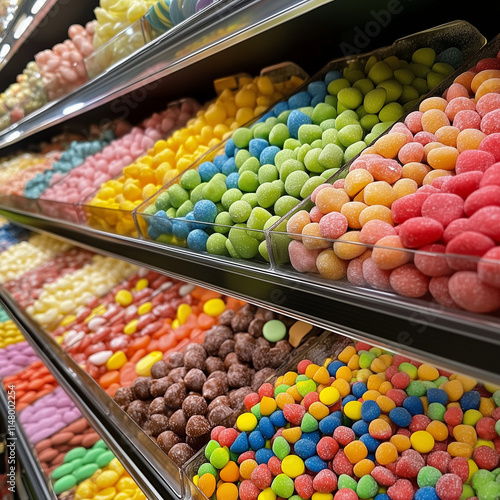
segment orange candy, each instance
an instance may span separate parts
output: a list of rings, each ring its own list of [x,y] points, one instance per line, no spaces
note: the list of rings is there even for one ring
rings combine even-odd
[[[434,169],[449,170],[454,170],[459,153],[459,152],[456,148],[449,146],[443,146],[443,147],[432,149],[427,155],[427,161],[430,166]]]
[[[368,451],[365,444],[361,441],[355,440],[345,446],[344,452],[349,461],[353,464],[355,464],[362,460],[366,458],[368,454]]]
[[[446,114],[442,110],[436,109],[429,109],[423,113],[421,118],[423,130],[429,132],[433,134],[440,128],[444,126],[449,126],[450,124],[449,120]],[[447,101],[443,99],[445,102]]]
[[[215,491],[216,485],[216,480],[213,474],[205,473],[199,478],[198,483],[198,487],[209,499]]]
[[[375,455],[377,462],[381,465],[387,465],[396,461],[398,457],[398,450],[394,443],[389,442],[385,442],[380,444],[377,448]]]
[[[394,269],[409,262],[411,256],[410,252],[402,250],[404,247],[399,236],[397,235],[390,235],[384,237],[377,241],[376,246],[372,252],[372,258],[379,268],[385,270]]]

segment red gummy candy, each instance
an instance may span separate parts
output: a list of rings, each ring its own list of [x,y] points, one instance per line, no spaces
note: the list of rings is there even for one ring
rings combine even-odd
[[[457,159],[455,167],[456,173],[460,175],[467,172],[476,171],[484,172],[496,162],[495,157],[489,151],[471,150],[465,150],[460,153]]]
[[[469,219],[469,227],[471,230],[479,232],[489,237],[498,242],[500,242],[500,207],[496,206],[487,206],[489,207],[484,207],[475,212]]]
[[[353,285],[360,287],[368,285],[363,276],[363,271],[362,267],[364,262],[359,258],[355,258],[350,261],[348,265],[347,272],[347,278],[349,282]]]
[[[341,446],[345,446],[351,442],[355,440],[355,434],[353,430],[349,427],[345,426],[339,426],[334,430],[333,437]]]
[[[429,279],[426,275],[419,271],[415,265],[410,263],[400,266],[392,271],[390,277],[390,284],[395,292],[403,296],[416,298],[424,296],[428,291],[428,287]]]
[[[465,214],[469,217],[473,215],[476,211],[484,207],[489,206],[500,206],[500,186],[486,186],[479,189],[475,192],[470,195],[465,202],[464,207]]]
[[[470,171],[454,176],[446,176],[438,177],[436,180],[444,179],[440,189],[442,192],[456,194],[465,200],[470,195],[479,188],[483,175],[482,171]]]
[[[445,113],[452,122],[459,111],[466,110],[470,110],[475,111],[476,109],[475,103],[467,97],[462,96],[458,96],[448,102],[448,104],[445,109]]]
[[[311,361],[306,359],[307,360],[302,360],[298,363],[297,368],[298,373],[301,374],[305,374],[306,368],[312,363]]]
[[[482,282],[500,289],[500,247],[494,247],[484,254],[478,264],[477,273]]]
[[[390,185],[394,183],[401,178],[402,174],[402,166],[395,160],[381,157],[379,158],[373,158],[367,162],[367,169],[372,175],[376,181],[387,181]]]
[[[294,479],[294,483],[295,489],[297,493],[302,499],[306,500],[312,497],[313,493],[314,495],[313,478],[308,474],[303,474]]]
[[[449,279],[449,291],[452,298],[457,305],[466,310],[471,312],[482,313],[492,312],[500,308],[500,290],[484,283],[479,278],[476,272],[469,271],[458,271]]]
[[[431,423],[431,419],[425,415],[421,414],[418,414],[413,416],[409,426],[408,425],[409,430],[413,433],[414,432],[426,430],[427,426]]]
[[[365,259],[362,265],[363,276],[366,282],[372,287],[376,289],[385,290],[391,290],[390,279],[391,270],[384,270],[380,269],[376,263],[370,258]]]
[[[333,188],[339,189],[343,189],[345,186],[345,179],[338,179],[332,184]]]
[[[339,449],[339,445],[337,441],[332,437],[328,436],[325,436],[321,438],[316,447],[316,452],[320,458],[326,461],[333,459]]]
[[[491,185],[500,186],[500,163],[495,163],[489,167],[483,175],[480,183],[480,187],[490,186]]]
[[[403,244],[407,248],[418,248],[438,241],[443,236],[443,227],[442,223],[430,217],[415,217],[404,222],[400,227],[399,235]],[[439,195],[430,195],[434,197]]]
[[[496,162],[500,162],[500,133],[494,133],[485,137],[480,143],[479,150],[484,151],[491,153],[494,157]]]
[[[404,123],[409,130],[414,134],[423,131],[421,120],[423,113],[419,111],[415,111],[408,114],[404,121]]]
[[[479,114],[475,111],[471,110],[462,110],[457,113],[454,118],[452,124],[461,131],[467,129],[480,129],[481,118]]]
[[[489,250],[495,246],[494,241],[486,235],[471,231],[466,231],[453,238],[446,246],[446,254],[454,254],[467,256],[472,258],[451,257],[447,255],[446,260],[448,264],[452,269],[459,270],[465,270],[476,271],[478,262],[477,258],[482,256]]]
[[[357,494],[352,489],[348,488],[342,488],[335,493],[334,500],[359,500],[359,498]]]
[[[407,396],[406,392],[400,389],[397,389],[393,388],[388,391],[387,390],[386,396],[390,398],[396,405],[397,406],[402,406],[403,403]]]
[[[396,474],[398,477],[409,478],[416,478],[421,468],[425,466],[425,461],[422,457],[420,453],[414,450],[410,449],[404,451],[401,457],[398,461],[396,467]]]
[[[473,459],[477,465],[480,469],[493,470],[498,466],[499,460],[499,455],[497,451],[492,449],[488,446],[483,445],[478,447],[474,449],[473,455]]]
[[[438,177],[432,181],[431,185],[441,191],[442,191],[442,187],[444,183],[449,179],[447,178],[451,178],[453,176],[440,176],[442,177]]]
[[[382,466],[377,466],[371,471],[371,476],[381,485],[387,487],[392,486],[396,481],[396,477],[391,471],[386,468]]]
[[[461,479],[458,475],[449,473],[440,477],[437,482],[435,488],[437,494],[441,500],[459,500],[462,494],[463,486]]]
[[[251,408],[260,402],[261,398],[258,393],[251,393],[244,397],[244,404],[248,411],[251,411]]]
[[[332,462],[332,468],[335,473],[340,476],[342,474],[346,474],[352,477],[353,475],[353,465],[348,459],[343,450],[344,449],[340,449],[335,456]]]
[[[408,386],[411,381],[410,376],[405,372],[399,372],[393,375],[390,379],[391,384],[397,389],[404,389]]]
[[[451,460],[451,457],[448,452],[444,451],[436,451],[428,454],[427,460],[427,465],[434,467],[439,470],[443,475],[448,471],[448,467]]]
[[[309,408],[314,402],[318,402],[319,400],[319,394],[316,392],[311,392],[307,394],[306,394],[301,403],[306,409],[307,410],[309,410]]]
[[[265,396],[271,398],[275,397],[274,396],[274,388],[272,384],[268,383],[265,383],[261,385],[262,386],[258,389],[258,393],[260,397],[264,397]]]
[[[255,455],[256,455],[255,451],[251,450],[244,452],[238,456],[238,464],[240,464],[244,461],[248,459],[255,460]]]
[[[469,93],[468,91],[462,84],[458,83],[454,83],[447,89],[446,94],[446,100],[449,102],[457,97],[464,97],[469,98]]]
[[[255,486],[261,490],[263,490],[270,486],[272,482],[272,473],[267,464],[260,464],[252,471],[251,476],[251,480],[255,485]]]
[[[414,489],[412,483],[407,479],[398,479],[395,484],[389,487],[387,491],[387,494],[391,500],[412,500],[414,496]]]
[[[324,493],[330,493],[337,489],[337,478],[336,474],[332,471],[328,469],[324,469],[317,473],[313,480],[313,487],[317,492]]]
[[[218,440],[219,444],[223,447],[226,446],[229,448],[234,442],[239,435],[240,434],[236,429],[232,428],[227,428],[225,429],[219,433]]]
[[[414,257],[414,263],[418,270],[427,276],[432,277],[445,276],[450,275],[452,271],[447,262],[444,255],[446,246],[439,244],[432,244],[421,247]]]
[[[223,426],[217,426],[213,428],[211,432],[211,439],[214,440],[218,440],[218,438],[221,432],[227,428]]]
[[[485,114],[482,119],[480,128],[482,132],[488,135],[500,132],[500,109],[496,109]]]
[[[283,409],[284,416],[287,421],[294,425],[300,425],[305,414],[306,410],[302,405],[298,404],[286,404]]]
[[[309,215],[311,222],[319,223],[324,214],[321,212],[317,206],[315,206],[310,210]]]
[[[441,223],[445,227],[452,221],[463,216],[463,211],[464,201],[460,196],[449,193],[437,193],[429,196],[424,202],[422,206],[422,217],[429,217]]]
[[[429,143],[438,141],[435,135],[429,132],[424,131],[420,131],[414,135],[414,141],[418,142],[424,146]]]
[[[404,222],[409,219],[421,216],[421,211],[423,203],[428,198],[428,194],[420,192],[416,192],[400,198],[393,202],[391,206],[392,218],[395,223],[399,224]]]
[[[307,249],[302,242],[296,240],[292,240],[289,245],[288,250],[291,264],[296,271],[303,273],[317,273],[318,271],[316,264],[316,261],[321,249]]]
[[[479,114],[482,117],[488,113],[496,109],[500,109],[500,94],[494,93],[489,93],[484,95],[477,101],[476,105],[476,109]]]
[[[338,212],[330,212],[322,217],[319,223],[319,230],[320,234],[323,238],[332,239],[336,239],[343,235],[347,230],[348,226],[348,222],[346,217],[342,214]]]
[[[242,500],[257,500],[258,497],[261,491],[251,480],[246,479],[241,482],[238,489],[239,497]]]
[[[374,219],[365,223],[363,227],[360,232],[360,242],[370,245],[375,245],[377,241],[384,237],[396,234],[394,227],[390,224],[384,221],[378,219]]]
[[[273,456],[269,459],[268,464],[267,464],[273,476],[276,476],[282,473],[281,465],[281,461],[277,456]]]
[[[464,218],[459,218],[461,219],[456,219],[449,224],[444,231],[442,238],[445,244],[449,243],[453,238],[466,231],[469,230],[469,223],[468,219]]]
[[[463,457],[454,457],[449,464],[448,469],[450,473],[455,474],[460,477],[463,484],[467,481],[469,474],[469,467],[468,460]]]
[[[487,69],[500,69],[500,59],[492,57],[488,58],[484,58],[476,64],[475,68],[474,68],[477,73],[478,73]]]
[[[397,373],[399,373],[399,371],[398,367],[401,362],[398,365],[394,364],[388,367],[385,372],[385,379],[387,380],[391,380],[393,376]]]
[[[459,425],[462,423],[463,419],[463,412],[461,408],[456,407],[452,407],[448,409],[447,409],[445,413],[443,418],[445,423],[454,427],[454,426]]]

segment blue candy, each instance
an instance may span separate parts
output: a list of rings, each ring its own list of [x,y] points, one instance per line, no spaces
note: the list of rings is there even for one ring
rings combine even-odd
[[[301,438],[295,443],[294,448],[294,453],[304,460],[315,455],[316,453],[316,445],[313,441],[306,439]]]
[[[226,185],[227,189],[238,188],[239,174],[238,172],[232,172],[227,176],[226,181]]]
[[[238,172],[238,168],[236,167],[235,160],[233,157],[227,159],[221,167],[221,173],[227,176],[231,174],[231,173]]]
[[[278,428],[283,427],[285,426],[287,422],[285,418],[282,410],[275,410],[269,417],[271,422],[274,426]]]
[[[354,422],[352,426],[352,430],[355,432],[356,436],[360,436],[368,432],[369,425],[366,421],[362,420],[361,420]]]
[[[242,453],[249,450],[248,449],[249,445],[247,435],[245,432],[241,432],[243,433],[240,433],[231,446],[230,449],[231,452],[240,453]]]
[[[213,223],[218,213],[217,207],[215,203],[209,200],[200,200],[195,203],[193,210],[193,214],[196,220],[202,222],[206,222]]]
[[[332,414],[328,416],[319,421],[319,428],[322,433],[327,435],[331,435],[335,429],[341,425],[341,420],[337,417]]]
[[[434,487],[430,486],[425,486],[427,487],[419,488],[415,493],[414,500],[439,500],[439,496],[438,496]]]
[[[267,464],[272,457],[275,456],[272,450],[267,448],[261,448],[256,451],[255,458],[256,462],[260,465],[261,464]]]
[[[479,392],[475,391],[469,391],[464,393],[460,399],[460,403],[461,407],[464,412],[470,409],[478,410],[480,403],[480,396]]]
[[[361,436],[360,436],[359,440],[364,443],[369,453],[374,453],[381,442],[378,440],[372,437],[369,433],[366,433]]]
[[[367,390],[367,386],[365,383],[361,382],[355,382],[352,386],[351,391],[353,395],[357,398],[361,398],[363,395]]]
[[[212,178],[215,174],[219,173],[219,169],[212,162],[206,161],[199,165],[198,171],[203,182],[207,182],[212,179]]]
[[[198,229],[206,230],[208,228],[207,224],[196,222],[195,221],[197,220],[192,210],[191,212],[187,213],[185,217],[186,221],[190,221],[189,227],[190,225],[191,230]]]
[[[225,149],[225,153],[227,157],[231,157],[235,155],[235,151],[236,147],[232,138],[231,138],[226,142]]]
[[[280,147],[274,146],[268,146],[268,147],[264,149],[261,153],[259,157],[259,160],[261,165],[270,164],[274,165],[275,157],[277,153],[281,151]]]
[[[181,218],[173,220],[172,225],[172,231],[175,237],[179,239],[186,239],[190,231],[190,227],[188,223],[186,221],[185,223],[185,218]]]
[[[439,403],[443,405],[446,405],[448,401],[448,397],[447,393],[443,389],[433,388],[429,388],[427,391],[426,396],[428,400],[429,404],[432,403]]]
[[[225,154],[218,154],[213,160],[214,165],[220,170],[222,171],[222,167],[227,160],[228,160],[228,156]]]
[[[148,235],[151,239],[155,240],[160,237],[161,233],[155,228],[152,226],[151,225],[148,229]]]
[[[277,103],[272,110],[275,117],[279,116],[282,112],[286,111],[290,108],[288,103],[284,101]],[[264,120],[268,118],[265,114]]]
[[[366,422],[370,422],[376,419],[380,416],[381,412],[379,405],[375,401],[371,400],[367,400],[362,403],[361,412],[362,419]]]
[[[343,366],[346,366],[346,364],[340,361],[336,360],[334,361],[333,361],[328,365],[327,369],[331,377],[332,376],[336,376],[336,373],[339,368]]]
[[[262,434],[259,430],[253,430],[248,437],[248,441],[250,448],[254,450],[255,451],[259,449],[264,447],[265,443],[265,440]]]
[[[298,132],[301,125],[308,124],[312,124],[311,118],[306,114],[302,112],[297,110],[293,110],[289,115],[287,121],[287,125],[291,137],[297,139],[298,137]]]
[[[328,466],[327,462],[321,459],[319,456],[315,455],[315,456],[308,458],[304,461],[304,463],[307,469],[314,473],[318,473],[322,470],[327,468]]]
[[[172,234],[172,222],[166,215],[165,211],[160,210],[150,218],[150,225],[157,231],[161,234]]]
[[[270,417],[265,416],[260,419],[258,426],[259,430],[264,438],[268,439],[272,438],[275,433],[275,427],[271,421]]]
[[[338,70],[332,70],[328,72],[327,72],[324,78],[325,84],[328,85],[333,81],[337,79],[342,78],[342,73]]]
[[[344,406],[349,402],[353,401],[357,401],[358,399],[358,398],[351,394],[348,395],[342,399],[342,406]]]
[[[249,143],[249,147],[248,149],[251,155],[256,158],[259,158],[262,152],[265,148],[269,146],[269,142],[264,139],[260,139],[259,138],[255,139],[251,139]]]
[[[291,96],[288,100],[288,105],[290,109],[295,109],[310,106],[311,100],[311,95],[306,91],[301,91]]]
[[[446,49],[440,53],[436,57],[435,62],[441,62],[449,64],[456,69],[462,64],[463,58],[462,52],[456,47],[451,47]]]
[[[423,410],[424,411],[422,402],[419,397],[415,396],[408,396],[403,402],[403,407],[413,416],[419,414],[423,414]]]
[[[378,493],[374,498],[374,500],[390,500],[390,497],[385,493]]]
[[[318,444],[322,436],[321,435],[319,431],[315,431],[307,433],[302,433],[302,437],[300,438],[309,440],[312,442],[316,445]]]
[[[412,417],[408,410],[402,407],[397,407],[390,411],[389,416],[393,423],[400,427],[407,427],[411,423]]]
[[[319,80],[315,81],[314,81],[309,84],[307,89],[308,93],[312,95],[313,97],[319,95],[326,95],[327,91],[327,86],[323,81]]]
[[[312,98],[311,102],[311,106],[314,107],[318,104],[323,103],[325,98],[327,94],[326,93],[321,95],[316,95]]]
[[[191,231],[187,237],[187,246],[191,249],[197,251],[206,251],[206,244],[209,236],[206,232],[201,229],[195,229]]]

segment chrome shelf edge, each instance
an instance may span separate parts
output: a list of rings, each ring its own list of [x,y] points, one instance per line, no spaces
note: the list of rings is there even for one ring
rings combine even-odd
[[[36,322],[23,311],[22,311],[9,293],[0,285],[0,303],[4,308],[45,365],[49,368],[54,377],[106,443],[148,498],[178,500],[182,492],[176,493],[170,485],[165,473],[165,455],[149,437],[126,415],[118,408],[114,402],[90,376],[68,355],[60,347],[53,338],[46,334]]]
[[[193,21],[188,19],[182,29],[173,29],[149,43],[87,83],[62,98],[51,102],[0,132],[0,149],[16,143],[29,136],[107,103],[125,94],[184,68],[258,34],[335,0],[277,0],[271,1],[261,0],[247,1],[243,0],[213,7],[207,16],[197,16]]]
[[[10,416],[12,409],[9,405],[9,399],[3,384],[1,384],[0,391],[0,412],[5,423],[7,439],[7,450],[10,442],[15,444],[16,462],[24,468],[29,479],[35,498],[51,500],[57,500],[57,497],[51,487],[49,487],[48,480],[41,469],[40,465],[32,452],[30,443],[19,420],[17,412],[14,419]],[[6,459],[7,467],[11,466]],[[10,423],[13,422],[13,429]]]
[[[432,362],[446,369],[465,373],[487,382],[500,383],[500,367],[496,354],[500,346],[499,322],[469,315],[446,313],[434,304],[424,305],[388,294],[371,293],[367,290],[335,288],[312,282],[294,275],[286,275],[245,262],[215,259],[208,255],[191,253],[181,248],[163,246],[155,242],[126,237],[22,212],[0,207],[0,214],[21,226],[65,239],[76,245],[119,258],[247,301],[308,322],[324,329],[343,329],[346,335],[361,339],[424,361]]]

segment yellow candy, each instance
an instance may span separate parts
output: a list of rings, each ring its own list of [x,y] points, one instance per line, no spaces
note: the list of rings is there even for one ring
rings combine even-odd
[[[132,335],[133,334],[137,331],[137,327],[138,319],[133,319],[124,327],[123,332],[128,335]]]
[[[130,500],[131,497],[130,496],[127,492],[119,492],[114,498],[114,500]]]
[[[119,290],[115,296],[115,301],[122,306],[126,307],[126,306],[130,305],[133,301],[133,297],[130,291],[126,290]]]
[[[76,316],[74,315],[68,315],[61,321],[60,326],[66,326],[72,323],[76,320]]]
[[[377,374],[374,374],[369,377],[367,381],[367,389],[370,390],[379,390],[380,386],[384,381],[382,377]]]
[[[375,390],[367,390],[363,395],[363,400],[371,400],[376,401],[381,395],[381,393],[379,391]]]
[[[135,491],[134,495],[132,498],[132,500],[148,500],[146,496],[141,490],[137,488]]]
[[[270,415],[276,410],[277,406],[276,400],[274,398],[263,396],[260,402],[260,410],[261,414],[265,416]]]
[[[129,478],[128,474],[123,466],[119,461],[117,458],[113,458],[110,462],[107,467],[108,470],[112,470],[116,472],[120,477],[124,475],[124,473],[128,475],[124,478]]]
[[[450,377],[450,381],[455,379],[459,381],[462,385],[464,390],[464,392],[468,392],[472,390],[477,384],[477,380],[474,379],[470,377],[463,375],[456,375],[452,374]]]
[[[215,318],[224,312],[226,307],[225,303],[222,299],[218,298],[208,300],[204,305],[203,308],[204,313]]]
[[[259,500],[276,500],[277,496],[272,490],[271,487],[268,487],[260,493],[259,492],[258,499]]]
[[[178,319],[176,319],[172,321],[172,328],[175,329],[179,327],[180,325],[181,327],[181,325]]]
[[[283,473],[293,479],[304,473],[305,467],[303,460],[299,457],[295,455],[288,455],[282,460],[281,466]]]
[[[483,416],[480,411],[472,409],[468,410],[464,413],[463,421],[463,424],[473,426],[475,426],[478,420],[483,417]]]
[[[477,465],[474,460],[468,458],[469,472],[468,478],[466,482],[468,485],[472,479],[472,478],[474,475],[479,469]]]
[[[334,404],[339,400],[340,396],[340,394],[338,390],[334,387],[325,387],[319,394],[319,400],[324,404],[328,406],[330,406]]]
[[[324,418],[330,414],[330,412],[327,406],[321,402],[315,402],[310,405],[308,412],[317,420],[320,420]]]
[[[108,488],[115,485],[119,478],[119,475],[115,471],[111,470],[102,471],[96,481],[97,488],[103,489]]]
[[[163,351],[153,351],[148,354],[140,360],[138,362],[136,366],[136,371],[137,375],[142,376],[151,376],[151,369],[154,364],[159,361],[163,359]]]
[[[416,431],[411,434],[410,439],[411,444],[413,448],[417,451],[421,453],[427,453],[431,451],[434,446],[435,442],[434,437],[429,432],[425,431]]]
[[[106,367],[109,371],[118,370],[128,361],[128,359],[126,355],[123,351],[116,351],[116,352],[112,354],[106,363]]]
[[[435,380],[439,377],[439,373],[437,369],[431,365],[427,364],[424,363],[418,367],[417,374],[418,374],[418,378],[423,381],[431,381]]]
[[[489,447],[494,450],[496,450],[495,445],[492,441],[481,439],[479,438],[474,446],[474,448],[476,448],[480,446],[485,446]]]
[[[337,357],[339,361],[341,361],[345,363],[349,363],[348,362],[351,357],[352,356],[356,354],[356,350],[354,346],[348,346],[344,348],[344,349]]]
[[[362,403],[359,401],[349,401],[344,407],[344,412],[346,416],[352,420],[360,420],[361,418],[361,411]]]
[[[489,398],[481,397],[480,401],[479,412],[485,417],[491,417],[496,407],[495,403],[493,402],[492,398]]]
[[[350,381],[352,377],[352,373],[351,369],[346,366],[342,366],[337,370],[336,375],[335,374],[337,380],[341,379],[345,380],[349,382]]]
[[[312,363],[307,366],[304,375],[305,373],[305,376],[311,379],[313,378],[315,374],[320,368],[317,364]]]
[[[186,322],[189,316],[192,312],[192,308],[187,304],[182,304],[178,307],[177,312],[177,318],[179,322],[180,325],[184,325]]]
[[[449,402],[453,402],[458,401],[462,396],[464,392],[464,389],[461,382],[458,380],[450,380],[442,385],[441,388],[447,393]]]
[[[137,312],[138,315],[142,315],[148,313],[152,310],[152,304],[151,302],[147,302],[142,304],[138,307]]]
[[[110,487],[104,489],[100,491],[94,496],[94,500],[113,500],[116,494],[117,493],[115,488],[114,487]]]
[[[343,379],[337,379],[332,383],[332,387],[336,388],[340,394],[341,397],[344,397],[350,394],[350,385],[348,381]]]
[[[282,382],[281,380],[280,384],[285,384],[290,386],[295,384],[295,381],[298,375],[296,372],[288,371],[282,378]]]
[[[353,466],[353,471],[355,475],[355,476],[360,478],[366,475],[369,475],[375,467],[375,463],[371,460],[366,458],[361,460]]]
[[[239,430],[247,432],[248,431],[253,431],[257,425],[257,418],[251,413],[244,413],[237,418],[236,424]]]
[[[314,492],[311,498],[313,500],[331,500],[333,499],[333,495],[332,493],[328,493]]]
[[[282,432],[282,436],[285,438],[288,443],[295,443],[301,438],[302,434],[300,427],[293,427],[285,429]]]
[[[84,498],[88,497],[91,498],[97,493],[97,489],[95,485],[91,480],[87,479],[88,480],[85,480],[77,486],[75,493],[77,495]]]

